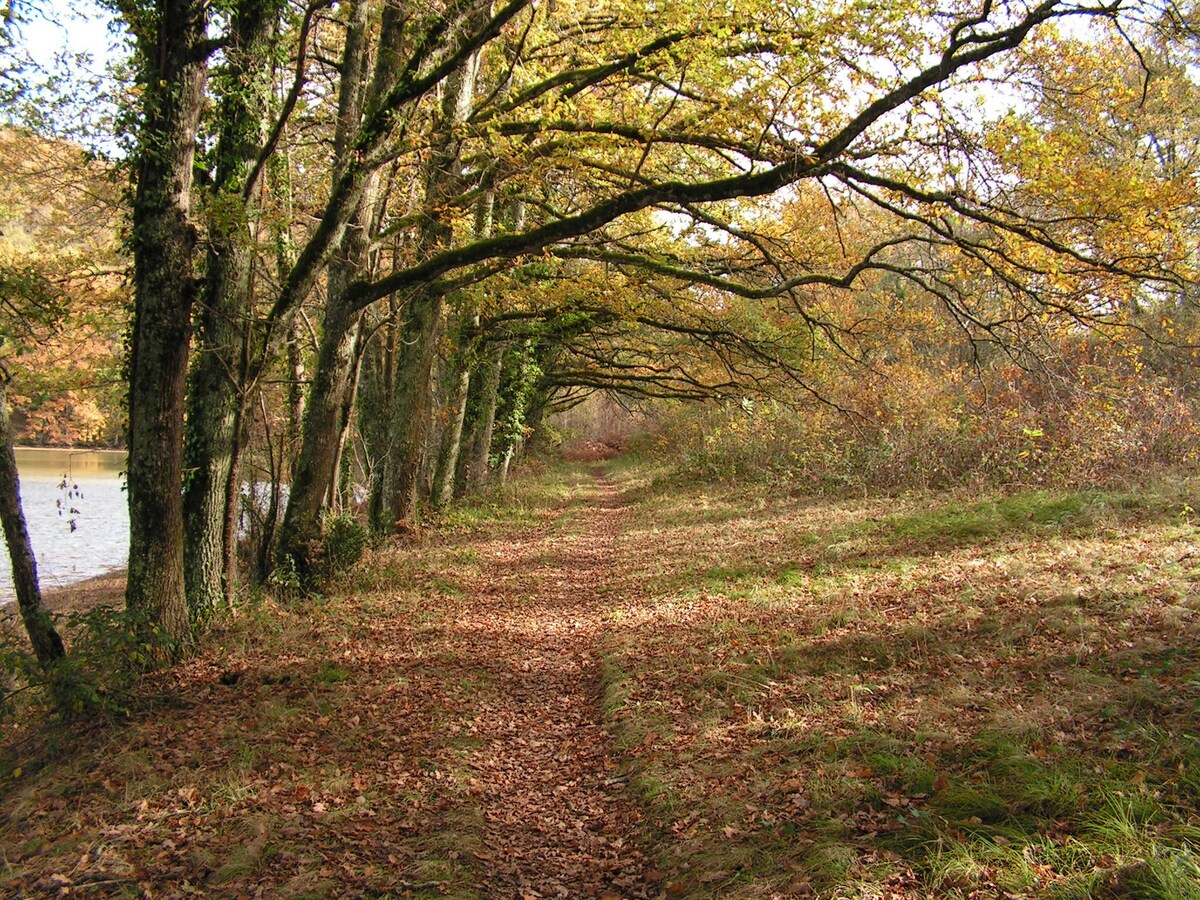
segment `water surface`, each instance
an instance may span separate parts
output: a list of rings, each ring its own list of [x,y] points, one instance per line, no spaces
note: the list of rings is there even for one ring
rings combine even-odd
[[[24,511],[43,590],[74,583],[126,566],[129,534],[128,512],[123,475],[127,454],[120,452],[24,448],[16,450]],[[7,547],[0,555],[0,602],[14,598]]]

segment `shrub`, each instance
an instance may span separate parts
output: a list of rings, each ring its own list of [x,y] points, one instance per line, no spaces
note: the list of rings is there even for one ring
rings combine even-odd
[[[791,406],[776,402],[740,403],[698,410],[677,406],[662,415],[656,441],[659,451],[675,458],[688,477],[718,480],[773,480],[807,491],[828,492],[946,488],[959,485],[1084,485],[1117,480],[1136,480],[1151,469],[1195,463],[1200,440],[1200,408],[1177,379],[1150,373],[1129,353],[1079,342],[1053,364],[1032,372],[1010,364],[983,370],[902,362],[846,378],[825,392],[851,413],[817,403]]]
[[[144,616],[101,604],[84,611],[55,617],[59,631],[68,637],[69,651],[67,658],[49,670],[39,664],[21,635],[10,629],[0,631],[0,718],[41,706],[67,716],[96,712],[115,714],[125,713],[137,677],[174,655],[175,647],[169,636],[149,623]]]
[[[369,535],[364,525],[348,514],[330,515],[324,519],[321,544],[314,558],[314,568],[320,578],[329,581],[348,570],[360,560],[368,545]]]

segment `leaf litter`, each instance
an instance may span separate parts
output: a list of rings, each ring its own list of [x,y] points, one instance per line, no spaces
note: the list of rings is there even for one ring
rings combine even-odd
[[[121,724],[48,738],[61,744],[18,758],[0,786],[0,893],[13,896],[678,897],[931,897],[1184,896],[1194,887],[1200,752],[1195,720],[1200,681],[1197,529],[1171,513],[1189,488],[1179,485],[1164,504],[1110,504],[1104,513],[1054,522],[1047,499],[1024,519],[1006,499],[994,528],[953,497],[855,501],[797,500],[750,489],[655,484],[635,469],[614,476],[576,467],[535,478],[509,514],[503,502],[461,511],[411,544],[375,551],[334,596],[294,606],[259,605],[216,637],[206,653],[147,683],[158,703]]]
[[[647,853],[640,807],[631,801],[600,712],[599,644],[614,541],[627,512],[616,487],[606,477],[581,475],[576,516],[549,504],[535,528],[498,524],[376,554],[344,597],[289,608],[266,604],[216,638],[211,651],[155,679],[153,690],[171,695],[172,704],[109,729],[73,737],[32,776],[29,763],[9,777],[0,806],[0,839],[7,864],[0,872],[0,892],[12,895],[291,896],[654,897],[665,891]]]

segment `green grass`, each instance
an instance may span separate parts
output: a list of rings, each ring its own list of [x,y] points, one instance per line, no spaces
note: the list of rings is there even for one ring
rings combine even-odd
[[[1193,897],[1200,888],[1195,811],[1200,803],[1200,742],[1194,713],[1200,709],[1199,607],[1194,570],[1173,561],[1198,534],[1178,517],[1187,484],[1153,486],[1145,491],[1019,492],[997,497],[927,496],[890,500],[802,502],[782,496],[759,504],[754,487],[659,483],[636,489],[636,538],[656,536],[656,554],[630,558],[662,625],[614,617],[606,653],[604,709],[651,812],[681,840],[662,849],[664,864],[686,872],[687,896],[875,896],[908,885],[898,896]]]
[[[890,517],[879,523],[879,529],[893,541],[907,541],[930,545],[947,545],[978,542],[1011,533],[1021,533],[1045,537],[1064,532],[1088,529],[1123,519],[1161,517],[1170,512],[1171,503],[1154,494],[1141,495],[1123,492],[1093,490],[1052,492],[1040,491],[1020,492],[996,499],[948,502],[920,513]]]
[[[328,685],[334,685],[345,681],[350,678],[351,673],[345,669],[330,661],[327,660],[320,663],[317,669],[313,675],[313,680],[321,684]]]
[[[482,491],[451,504],[435,518],[436,526],[443,529],[471,531],[482,528],[509,527],[532,527],[539,523],[546,512],[580,500],[580,486],[590,483],[593,464],[559,462],[539,465],[536,470],[527,470],[504,485],[492,485]]]

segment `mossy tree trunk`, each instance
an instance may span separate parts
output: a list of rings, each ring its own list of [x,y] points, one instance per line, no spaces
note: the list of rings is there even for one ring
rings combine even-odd
[[[321,535],[321,516],[336,485],[336,475],[359,362],[359,330],[356,325],[362,315],[344,301],[351,282],[366,269],[378,189],[378,175],[370,175],[329,266],[326,308],[311,387],[304,408],[300,446],[280,534],[279,553],[303,579],[309,575],[312,551]],[[390,51],[403,29],[397,10],[390,5],[385,7],[376,72],[370,84],[369,2],[358,2],[351,9],[344,48],[334,158],[341,161],[358,133],[366,104],[374,101],[385,89],[392,75],[384,67],[395,64]],[[339,184],[343,173],[339,168],[332,177],[335,185]]]
[[[511,465],[523,444],[528,412],[541,372],[536,356],[536,342],[532,339],[526,339],[513,348],[506,356],[499,388],[499,408],[495,416],[495,431],[491,451],[497,460],[501,484],[506,483]]]
[[[397,378],[393,394],[389,433],[391,451],[385,460],[382,486],[383,504],[374,504],[380,511],[380,518],[372,524],[377,530],[386,531],[401,522],[410,522],[416,520],[422,439],[427,421],[433,370],[443,311],[443,298],[437,291],[424,291],[410,298],[398,345]]]
[[[189,383],[185,456],[187,478],[184,496],[185,580],[189,611],[194,623],[206,622],[221,605],[232,605],[236,573],[235,547],[238,492],[233,476],[240,443],[238,433],[248,389],[245,378],[256,240],[256,202],[245,193],[264,139],[263,127],[269,107],[272,40],[283,6],[278,1],[242,0],[234,11],[226,44],[226,68],[215,78],[220,94],[220,120],[216,159],[216,175],[208,211],[208,251],[207,276],[198,317],[197,354]]]
[[[462,496],[478,488],[487,482],[489,475],[489,459],[499,401],[499,389],[507,343],[495,340],[479,358],[471,379],[462,444],[455,483],[455,496]]]
[[[462,446],[474,357],[478,351],[478,338],[466,332],[479,326],[479,317],[467,312],[460,323],[457,345],[447,364],[444,412],[446,419],[443,426],[436,470],[434,476],[431,500],[435,508],[444,505],[453,495],[454,483]]]
[[[421,468],[421,451],[430,417],[433,371],[445,313],[445,296],[436,286],[426,286],[410,295],[398,348],[395,386],[392,396],[390,437],[393,447],[384,462],[381,514],[374,527],[384,531],[395,523],[414,521],[417,516]],[[468,118],[475,93],[481,59],[476,52],[444,84],[439,118],[435,126],[425,179],[425,207],[438,212],[448,208],[465,186],[460,140],[454,129]],[[418,240],[418,255],[425,258],[450,245],[454,234],[450,223],[435,213],[424,222]]]
[[[137,154],[137,187],[133,205],[134,313],[130,363],[128,487],[130,546],[126,600],[129,610],[182,647],[191,635],[184,588],[182,491],[184,406],[192,311],[198,290],[194,264],[196,235],[189,215],[198,122],[203,108],[209,46],[207,33],[209,4],[201,0],[159,0],[145,18],[133,17],[142,91],[142,117]]]

